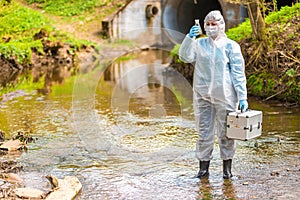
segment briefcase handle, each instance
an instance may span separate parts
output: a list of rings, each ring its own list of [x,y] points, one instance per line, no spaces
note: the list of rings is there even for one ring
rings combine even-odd
[[[241,108],[241,113],[243,113],[243,105]],[[250,109],[248,107],[245,112],[250,111]]]

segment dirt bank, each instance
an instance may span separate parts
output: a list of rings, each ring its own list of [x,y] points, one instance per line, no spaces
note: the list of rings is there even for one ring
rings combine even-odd
[[[24,68],[23,66],[18,64],[16,60],[13,58],[5,58],[2,54],[0,57],[0,85],[3,86],[10,82],[14,82],[14,81],[22,72]]]
[[[54,42],[49,39],[49,33],[44,30],[42,30],[34,36],[34,40],[41,40],[43,45],[43,50],[42,52],[32,47],[32,53],[31,58],[29,63],[19,64],[15,58],[6,58],[3,56],[0,57],[0,86],[7,86],[7,84],[13,84],[17,82],[20,75],[29,76],[27,75],[32,75],[33,82],[37,82],[42,80],[44,83],[44,87],[40,89],[40,92],[44,94],[49,93],[51,89],[51,86],[55,83],[62,83],[65,78],[69,77],[76,72],[78,64],[78,55],[81,54],[90,53],[94,51],[94,46],[81,46],[80,48],[76,48],[69,44],[58,41]]]
[[[93,55],[95,51],[94,45],[83,45],[80,47],[75,47],[66,42],[58,41],[53,42],[53,38],[57,37],[54,33],[50,33],[43,29],[34,36],[33,40],[41,40],[43,45],[43,51],[33,48],[30,62],[19,64],[16,58],[0,56],[0,86],[13,85],[18,82],[19,75],[23,75],[27,76],[31,73],[34,82],[38,81],[42,79],[44,83],[44,87],[40,89],[40,92],[44,94],[49,93],[51,89],[51,85],[55,83],[62,83],[64,79],[70,76],[76,72],[80,63],[80,62],[89,60],[91,63],[95,58]],[[15,0],[24,6],[37,11],[41,13],[51,21],[51,25],[58,31],[69,34],[78,39],[89,41],[97,45],[104,43],[106,43],[101,36],[101,20],[113,10],[120,5],[123,5],[128,1],[124,0],[118,0],[108,1],[105,6],[96,7],[91,12],[87,12],[80,16],[67,17],[51,15],[42,9],[39,3],[29,4],[22,0]],[[120,48],[120,51],[124,52],[124,47],[112,47],[112,52],[115,52],[116,48]],[[9,42],[10,38],[2,38],[3,42]],[[106,54],[108,48],[106,44],[104,52],[100,54]],[[103,55],[102,57],[107,58],[107,56]]]
[[[255,41],[251,38],[244,39],[240,42],[242,50],[246,63],[246,72],[249,91],[251,95],[258,96],[266,100],[274,99],[279,100],[282,102],[289,102],[290,105],[300,105],[300,89],[299,85],[300,77],[300,52],[299,48],[300,32],[300,16],[298,15],[290,19],[289,23],[283,24],[277,24],[277,23],[268,25],[268,32],[266,33],[267,41]]]

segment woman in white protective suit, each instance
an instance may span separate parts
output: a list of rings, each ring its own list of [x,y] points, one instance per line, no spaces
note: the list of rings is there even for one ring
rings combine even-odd
[[[205,17],[204,24],[204,28],[208,37],[195,39],[195,36],[199,35],[201,30],[199,26],[193,26],[183,41],[179,51],[179,58],[185,62],[195,63],[193,84],[194,96],[194,112],[196,124],[196,128],[199,135],[196,148],[196,156],[200,163],[200,168],[197,177],[202,178],[209,176],[209,166],[214,146],[214,136],[216,132],[219,140],[220,154],[223,164],[223,178],[227,179],[232,177],[231,168],[232,162],[235,152],[235,140],[226,138],[226,117],[229,112],[236,111],[238,107],[238,102],[242,112],[248,109],[245,69],[244,61],[239,44],[234,41],[227,38],[225,34],[225,23],[220,11],[212,11]]]

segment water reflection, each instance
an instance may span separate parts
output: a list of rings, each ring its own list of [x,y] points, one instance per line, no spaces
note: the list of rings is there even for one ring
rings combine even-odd
[[[37,142],[28,145],[28,151],[23,153],[19,159],[25,168],[21,175],[27,186],[38,188],[46,183],[40,178],[51,173],[60,177],[68,175],[76,175],[84,185],[80,199],[254,199],[295,199],[299,194],[299,129],[299,110],[279,107],[253,99],[249,100],[250,108],[264,111],[262,136],[254,140],[246,141],[238,141],[238,147],[232,170],[235,179],[225,182],[222,177],[222,162],[219,157],[219,152],[214,150],[209,179],[201,180],[193,178],[198,171],[198,163],[194,155],[197,134],[194,129],[193,117],[187,88],[175,71],[167,71],[168,56],[164,57],[161,50],[131,54],[115,63],[103,73],[92,72],[81,76],[80,85],[73,86],[80,91],[75,95],[67,92],[67,85],[53,86],[51,95],[41,97],[35,93],[2,103],[0,107],[0,128],[6,132],[11,132],[21,129],[30,129],[33,135],[38,138]],[[74,119],[74,111],[77,115]]]
[[[112,64],[104,73],[104,81],[111,81],[113,85],[112,100],[112,108],[118,112],[128,112],[140,115],[142,117],[155,117],[178,116],[186,114],[187,108],[191,112],[187,115],[191,115],[192,88],[185,78],[177,72],[167,67],[170,61],[169,53],[164,51],[152,51],[148,52],[134,53],[135,59],[125,60],[121,60]],[[133,57],[130,53],[127,57]],[[170,73],[174,73],[171,76]]]
[[[214,178],[209,178],[201,179],[199,182],[198,187],[199,185],[199,190],[197,199],[239,199],[236,195],[235,187],[232,180],[223,180],[222,178],[218,177],[212,177]]]
[[[224,180],[222,187],[222,189],[223,195],[225,199],[237,199],[236,194],[235,188],[231,180]]]
[[[38,91],[43,94],[47,94],[51,92],[51,87],[57,83],[62,84],[64,81],[66,79],[73,75],[77,69],[74,63],[75,55],[73,55],[68,47],[63,47],[58,41],[57,43],[53,42],[46,42],[44,45],[45,56],[42,56],[36,53],[32,55],[32,77],[35,82],[41,79],[44,79],[44,84],[43,88],[39,89]],[[40,32],[39,34],[44,34]]]

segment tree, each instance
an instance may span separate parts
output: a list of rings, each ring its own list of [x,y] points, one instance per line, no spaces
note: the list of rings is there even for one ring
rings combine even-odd
[[[254,38],[258,40],[259,41],[264,41],[265,37],[265,23],[261,10],[261,8],[263,4],[263,1],[262,3],[258,0],[249,0],[248,5],[248,13],[251,24],[252,29]]]

